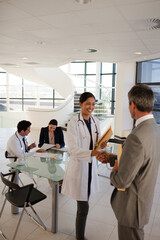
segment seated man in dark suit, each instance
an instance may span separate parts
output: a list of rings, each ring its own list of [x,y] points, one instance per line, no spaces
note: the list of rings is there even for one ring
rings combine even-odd
[[[45,143],[51,144],[55,144],[57,148],[60,148],[64,147],[65,143],[64,144],[64,139],[63,132],[61,127],[57,127],[58,123],[56,119],[52,119],[49,123],[47,127],[45,127],[41,128],[40,136],[39,138],[39,142],[38,146],[40,147]]]

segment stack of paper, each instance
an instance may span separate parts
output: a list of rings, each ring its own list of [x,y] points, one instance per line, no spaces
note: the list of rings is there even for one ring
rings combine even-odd
[[[41,147],[41,149],[47,150],[51,148],[55,147],[55,144],[50,144],[44,143]]]

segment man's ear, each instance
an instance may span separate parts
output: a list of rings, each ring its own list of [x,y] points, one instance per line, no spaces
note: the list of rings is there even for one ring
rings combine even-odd
[[[136,107],[135,103],[132,101],[131,105],[132,109],[135,109]]]
[[[22,136],[25,136],[24,131],[25,130],[22,130],[18,133]]]

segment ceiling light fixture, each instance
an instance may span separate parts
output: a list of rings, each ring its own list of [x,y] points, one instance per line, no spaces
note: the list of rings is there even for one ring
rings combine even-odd
[[[85,49],[84,52],[89,53],[95,53],[99,50],[95,49]]]
[[[83,4],[87,4],[91,2],[91,0],[76,0],[77,3]]]
[[[34,65],[38,64],[40,63],[34,62],[25,62],[25,64]]]
[[[41,41],[34,42],[38,45],[42,45],[46,42],[42,41]]]
[[[140,55],[143,53],[141,52],[136,52],[133,54]]]
[[[8,63],[4,63],[0,65],[9,66],[16,66],[16,64]]]

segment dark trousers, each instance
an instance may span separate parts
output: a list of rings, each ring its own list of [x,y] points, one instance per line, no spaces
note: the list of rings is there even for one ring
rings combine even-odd
[[[77,207],[76,224],[76,239],[79,240],[84,240],[85,229],[87,217],[89,209],[89,205],[88,201],[77,201]]]
[[[118,226],[118,234],[119,240],[144,240],[144,229],[142,228],[136,229],[138,228],[132,228],[120,225],[119,223]]]

